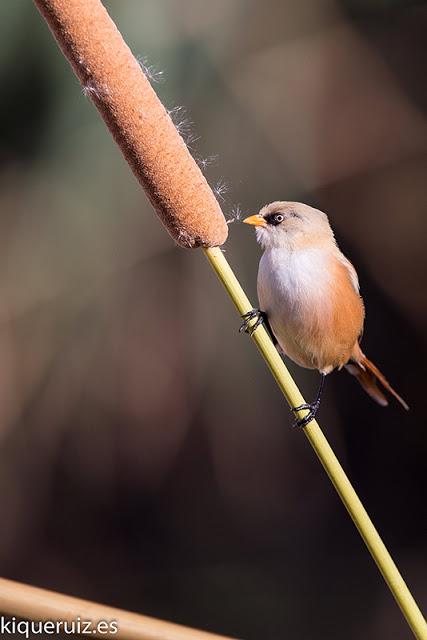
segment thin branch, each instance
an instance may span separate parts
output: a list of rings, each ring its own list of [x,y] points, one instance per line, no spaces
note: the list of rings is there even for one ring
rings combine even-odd
[[[353,487],[319,426],[314,419],[303,430],[329,477],[357,528],[415,636],[419,640],[427,640],[427,624],[418,606]],[[259,327],[253,332],[252,337],[268,366],[290,407],[301,406],[305,401],[263,325]],[[253,307],[220,249],[212,248],[205,251],[206,256],[224,286],[240,315],[249,312]],[[297,413],[299,418],[304,417],[305,409]]]
[[[232,640],[226,637],[201,631],[99,604],[16,582],[0,578],[0,611],[5,614],[18,617],[26,621],[37,620],[66,623],[69,630],[80,621],[81,629],[83,621],[92,621],[91,632],[95,629],[97,624],[102,621],[106,622],[111,630],[107,633],[104,625],[103,630],[93,636],[98,637],[118,638],[116,640]],[[76,636],[77,632],[72,633],[72,637]]]

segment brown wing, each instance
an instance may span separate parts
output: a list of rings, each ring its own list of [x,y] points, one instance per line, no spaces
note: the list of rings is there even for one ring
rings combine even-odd
[[[331,268],[330,301],[331,306],[328,330],[323,339],[323,348],[325,359],[330,361],[331,366],[340,368],[349,361],[363,329],[364,315],[364,306],[358,290],[358,282],[355,270],[342,254],[334,256]]]

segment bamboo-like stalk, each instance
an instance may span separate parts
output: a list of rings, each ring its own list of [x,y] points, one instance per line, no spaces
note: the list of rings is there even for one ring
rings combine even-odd
[[[224,242],[227,234],[225,222],[213,195],[182,140],[173,127],[171,120],[144,76],[120,34],[99,0],[34,0],[87,93],[97,107],[161,218],[176,241],[188,247],[203,246],[209,261],[221,280],[240,314],[250,311],[251,305],[220,249],[214,247]],[[427,640],[427,625],[415,601],[316,421],[303,428],[305,433],[353,520],[417,639]],[[301,404],[305,401],[262,325],[252,337],[291,407]],[[49,612],[49,602],[45,599],[25,602],[21,599],[20,615],[31,618]],[[147,636],[139,635],[132,638],[165,638],[169,636]],[[1,590],[6,586],[0,582],[0,609],[2,605]]]
[[[303,430],[333,484],[384,578],[415,636],[419,640],[427,640],[427,624],[417,604],[365,509],[317,422],[313,419]],[[252,333],[252,338],[270,369],[290,407],[294,407],[306,403],[288,370],[264,327],[260,326]],[[224,286],[241,316],[253,308],[250,302],[221,250],[217,248],[204,249],[208,260]],[[303,417],[305,410],[299,412],[299,417]]]
[[[95,625],[102,620],[108,623],[115,622],[113,630],[105,634],[106,628],[101,633],[93,634],[97,637],[115,638],[119,640],[231,640],[231,638],[194,629],[85,600],[38,588],[24,584],[0,578],[0,612],[28,621],[30,620],[60,622],[66,622],[70,625],[79,621],[82,629],[84,621],[90,621]],[[91,630],[96,628],[92,625]]]

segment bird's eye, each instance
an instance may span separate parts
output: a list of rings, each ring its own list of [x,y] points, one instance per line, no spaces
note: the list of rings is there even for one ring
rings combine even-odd
[[[284,217],[283,215],[279,213],[274,216],[274,221],[276,224],[280,224],[284,219]]]

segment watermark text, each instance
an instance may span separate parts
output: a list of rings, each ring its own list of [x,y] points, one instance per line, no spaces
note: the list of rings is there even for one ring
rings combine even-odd
[[[57,620],[59,621],[48,620],[42,621],[24,620],[14,617],[9,618],[4,616],[0,616],[0,636],[9,635],[21,635],[28,640],[33,635],[55,635],[60,634],[75,635],[86,636],[84,635],[97,636],[117,635],[118,631],[118,622],[115,620],[86,620],[79,617],[69,620]]]

